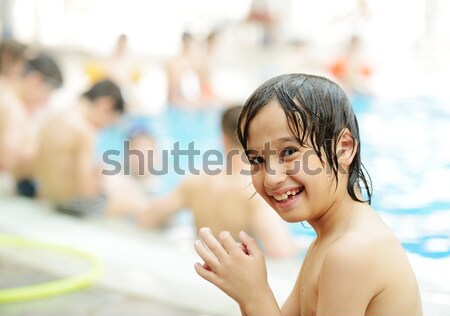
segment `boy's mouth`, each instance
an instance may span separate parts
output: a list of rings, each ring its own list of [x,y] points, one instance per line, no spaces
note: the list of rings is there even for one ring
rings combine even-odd
[[[276,201],[280,202],[284,202],[288,200],[293,199],[294,197],[304,191],[304,187],[303,187],[292,190],[289,190],[279,195],[272,195],[272,196]]]

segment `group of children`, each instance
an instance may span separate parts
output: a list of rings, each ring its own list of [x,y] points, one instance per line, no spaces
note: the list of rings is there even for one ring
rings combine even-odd
[[[131,174],[108,175],[101,171],[105,167],[102,161],[96,159],[96,139],[100,130],[117,123],[126,112],[126,103],[119,85],[107,78],[94,83],[80,96],[74,105],[52,114],[37,126],[37,119],[26,103],[13,103],[6,99],[1,103],[2,121],[0,132],[1,145],[2,171],[14,174],[19,194],[51,201],[57,211],[77,216],[131,217],[140,226],[159,229],[179,211],[186,209],[192,210],[197,228],[206,225],[214,226],[217,233],[224,229],[233,229],[236,237],[239,229],[246,229],[256,233],[270,256],[287,256],[295,254],[298,249],[286,226],[257,199],[250,199],[251,195],[248,190],[249,179],[242,176],[237,170],[242,164],[236,160],[232,165],[235,170],[230,174],[215,177],[203,175],[199,177],[188,177],[169,196],[156,198],[149,195],[139,182],[144,182],[148,175],[139,174],[138,169],[141,161],[131,161]],[[17,49],[16,58],[26,64],[36,64],[32,71],[26,67],[20,68],[14,81],[23,82],[22,78],[35,77],[42,80],[42,86],[36,88],[29,106],[43,106],[46,100],[36,92],[44,90],[48,99],[52,90],[62,84],[62,73],[55,59],[47,55],[29,59],[25,54],[25,47],[12,40],[3,43],[2,47],[14,45],[23,48],[23,57]],[[155,150],[154,140],[147,132],[134,129],[127,135],[131,151],[140,151],[144,157]],[[237,106],[224,111],[223,127],[225,147],[230,149],[237,148],[234,132],[237,126],[237,118],[241,108]],[[229,191],[228,203],[218,203],[221,191]],[[2,96],[12,95],[20,97],[4,84]],[[23,110],[22,116],[16,118],[13,112]],[[216,198],[203,193],[217,191]],[[277,239],[273,238],[269,231],[277,231]],[[6,49],[2,49],[2,56],[8,57]],[[31,85],[23,90],[31,94]],[[57,82],[47,89],[47,82]],[[5,65],[11,66],[9,58]]]
[[[142,226],[159,227],[178,210],[188,208],[193,212],[200,239],[194,245],[204,263],[195,263],[195,269],[200,276],[218,287],[238,303],[243,315],[288,315],[347,316],[351,315],[422,316],[419,288],[407,257],[394,235],[370,206],[371,184],[361,161],[361,144],[358,123],[346,94],[336,83],[322,77],[300,74],[281,75],[265,82],[250,96],[243,107],[234,107],[224,112],[222,123],[226,151],[237,150],[246,154],[233,156],[227,163],[227,171],[214,175],[188,176],[170,195],[152,200],[126,185],[117,185],[110,179],[101,175],[100,166],[94,161],[95,135],[100,129],[117,121],[124,112],[125,104],[119,87],[109,79],[96,82],[82,94],[74,106],[46,120],[39,129],[34,130],[33,114],[49,96],[50,92],[63,84],[62,76],[56,61],[44,54],[27,56],[25,47],[13,42],[3,42],[0,47],[1,60],[0,103],[0,168],[15,175],[17,183],[32,178],[36,180],[38,195],[53,202],[57,210],[77,215],[102,214],[114,216],[132,215]],[[318,235],[309,248],[290,296],[280,309],[268,282],[264,253],[275,256],[292,255],[297,250],[282,220],[291,223],[308,222]],[[257,194],[252,197],[251,182]],[[260,244],[246,233],[256,237]]]
[[[207,109],[212,106],[221,106],[224,102],[220,98],[213,85],[213,71],[215,60],[217,42],[220,34],[218,30],[214,30],[205,37],[200,37],[188,32],[183,32],[180,39],[178,52],[161,61],[161,67],[164,73],[162,77],[166,82],[166,99],[167,106],[189,110]],[[89,60],[85,68],[86,74],[92,83],[107,78],[111,79],[119,85],[127,102],[127,111],[139,114],[148,113],[148,106],[143,100],[141,82],[141,77],[145,76],[145,63],[131,56],[128,35],[120,34],[117,39],[111,56]]]

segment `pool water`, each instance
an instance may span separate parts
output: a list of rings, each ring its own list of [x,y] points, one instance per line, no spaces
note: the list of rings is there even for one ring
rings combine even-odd
[[[362,144],[362,160],[372,178],[374,190],[372,204],[398,237],[407,251],[429,258],[450,257],[450,107],[446,107],[446,101],[428,97],[379,99],[356,95],[351,100],[359,121]],[[109,149],[123,150],[123,144],[128,130],[137,125],[145,127],[157,140],[159,154],[163,149],[172,150],[177,142],[180,150],[188,150],[191,142],[194,149],[200,151],[194,155],[180,155],[177,159],[169,153],[167,159],[168,173],[157,177],[157,194],[168,193],[184,176],[175,172],[175,164],[189,175],[189,169],[201,170],[205,154],[214,150],[223,151],[221,140],[220,125],[221,110],[217,109],[198,111],[190,111],[173,108],[166,108],[160,113],[146,117],[126,117],[119,125],[106,129],[101,133],[98,144],[99,155]],[[296,236],[313,237],[315,232],[305,224],[288,224]],[[210,155],[208,159],[215,159]]]

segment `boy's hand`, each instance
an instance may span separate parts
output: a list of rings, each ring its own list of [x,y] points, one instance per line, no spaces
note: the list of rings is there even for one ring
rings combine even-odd
[[[212,283],[218,287],[242,306],[263,300],[268,296],[272,294],[267,282],[267,275],[264,257],[261,251],[256,244],[255,240],[242,231],[239,235],[241,243],[236,243],[229,232],[221,232],[218,241],[213,235],[209,228],[202,228],[199,232],[200,240],[196,241],[195,246],[196,251],[204,261],[203,265],[199,263],[195,263],[195,269],[198,274],[206,280]]]
[[[249,254],[247,249],[246,246],[241,243],[237,243],[237,245],[241,248],[243,252],[247,255]],[[212,271],[210,267],[205,263],[203,263],[202,267],[209,271]]]

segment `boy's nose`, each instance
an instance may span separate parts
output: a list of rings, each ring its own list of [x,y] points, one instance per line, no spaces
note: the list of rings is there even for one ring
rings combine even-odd
[[[285,167],[283,164],[277,163],[273,163],[271,164],[267,164],[265,169],[265,173],[264,184],[266,188],[274,188],[285,180],[286,176],[286,172]]]

